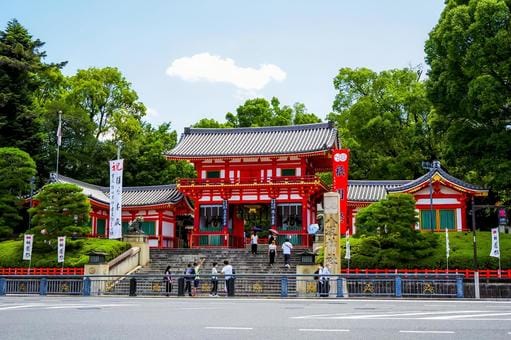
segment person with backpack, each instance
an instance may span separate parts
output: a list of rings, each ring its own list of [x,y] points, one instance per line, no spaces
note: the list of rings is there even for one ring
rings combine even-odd
[[[188,294],[191,298],[192,294],[192,281],[194,280],[195,276],[195,270],[193,266],[192,268],[192,263],[188,263],[187,267],[184,273],[185,275],[185,292],[188,292]]]
[[[164,273],[165,290],[167,298],[169,296],[172,290],[172,278],[170,268],[172,267],[168,265]]]

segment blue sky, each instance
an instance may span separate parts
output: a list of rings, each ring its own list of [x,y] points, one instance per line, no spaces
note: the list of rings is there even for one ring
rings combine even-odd
[[[223,122],[226,112],[233,111],[248,98],[277,96],[284,105],[302,101],[310,111],[323,118],[330,112],[335,93],[332,81],[341,67],[367,67],[378,71],[424,64],[424,42],[438,19],[444,5],[442,0],[413,0],[261,1],[134,1],[130,0],[114,1],[0,0],[0,24],[3,30],[8,20],[15,18],[30,31],[33,36],[46,42],[47,61],[69,61],[63,72],[71,76],[79,68],[117,66],[139,94],[141,100],[149,109],[147,120],[155,124],[168,121],[179,133],[202,118],[213,118]]]

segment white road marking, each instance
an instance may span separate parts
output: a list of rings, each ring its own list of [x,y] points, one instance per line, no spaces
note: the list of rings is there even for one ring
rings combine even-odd
[[[403,333],[416,333],[433,334],[455,334],[455,332],[453,331],[423,331],[405,330],[401,330],[398,332]]]
[[[511,313],[500,313],[496,312],[498,313],[486,313],[480,314],[460,315],[451,315],[432,317],[421,318],[419,319],[430,320],[441,320],[460,319],[464,319],[473,317],[500,316],[511,315]]]
[[[251,327],[228,327],[216,326],[214,327],[205,327],[205,329],[210,329],[227,330],[253,330],[253,328]]]
[[[51,306],[44,308],[47,309],[64,309],[83,308],[93,308],[114,307],[132,306],[135,304],[65,304],[67,305]]]
[[[410,317],[415,316],[434,315],[447,314],[476,313],[483,313],[487,311],[474,310],[476,311],[441,311],[419,312],[415,312],[388,314],[355,314],[351,313],[333,314],[329,314],[311,315],[305,316],[293,317],[291,318],[298,319],[356,319],[396,319]],[[412,319],[418,319],[417,317]]]
[[[20,309],[25,308],[29,308],[42,306],[39,304],[27,304],[25,305],[17,305],[4,307],[0,307],[0,310]]]
[[[350,332],[350,330],[348,329],[299,329],[299,331],[306,332]]]

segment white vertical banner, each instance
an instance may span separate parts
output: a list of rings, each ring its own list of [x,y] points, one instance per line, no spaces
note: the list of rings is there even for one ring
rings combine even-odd
[[[58,263],[63,263],[65,258],[65,251],[66,237],[64,236],[60,237],[58,237],[57,247],[57,251]]]
[[[122,238],[122,187],[123,165],[123,160],[121,159],[110,161],[110,207],[109,230],[109,239],[118,239]]]
[[[349,260],[350,258],[351,260],[351,253],[349,237],[349,230],[347,230],[346,235],[346,246],[345,259]]]
[[[32,249],[33,243],[33,235],[27,234],[24,235],[23,255],[23,260],[31,260]]]
[[[449,258],[450,254],[450,249],[449,236],[447,228],[445,230],[445,235],[446,251],[446,258]]]
[[[490,254],[491,257],[496,257],[500,259],[500,254],[499,235],[499,229],[497,228],[492,228],[491,230],[492,242],[491,240],[492,246],[492,248]]]

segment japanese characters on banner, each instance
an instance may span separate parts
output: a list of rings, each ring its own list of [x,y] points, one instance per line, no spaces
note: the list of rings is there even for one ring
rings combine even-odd
[[[492,228],[491,231],[491,235],[492,239],[491,244],[492,242],[492,247],[490,255],[492,257],[496,257],[500,259],[500,253],[499,236],[499,232],[498,228]]]
[[[271,223],[270,223],[272,227],[276,226],[276,199],[271,199],[270,203],[271,219]]]
[[[23,255],[23,260],[31,260],[32,249],[33,243],[33,235],[27,234],[24,235]]]
[[[123,160],[121,159],[110,161],[110,207],[109,230],[109,239],[118,239],[122,237],[122,187],[123,165]]]
[[[223,200],[222,203],[222,222],[223,227],[227,227],[228,225],[228,202],[227,200]]]
[[[338,149],[333,151],[333,190],[339,193],[340,199],[340,222],[341,234],[345,234],[347,230],[347,226],[348,180],[349,158],[349,149]]]
[[[65,258],[65,249],[66,237],[64,236],[60,237],[58,237],[57,245],[58,245],[57,249],[58,263],[63,263]]]
[[[351,258],[351,250],[349,238],[349,230],[347,230],[346,233],[346,248],[345,259],[350,260]]]

